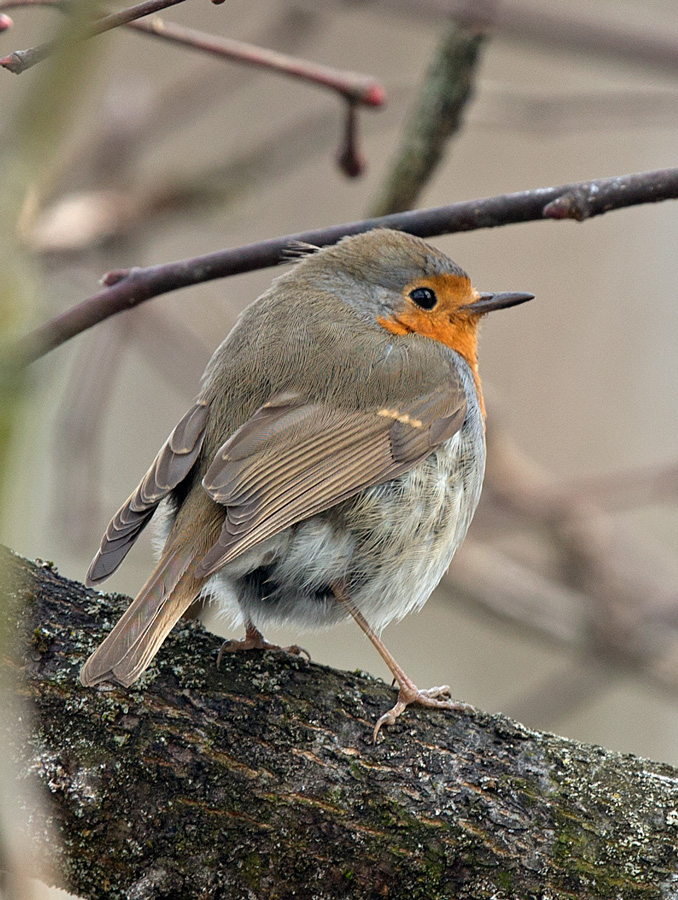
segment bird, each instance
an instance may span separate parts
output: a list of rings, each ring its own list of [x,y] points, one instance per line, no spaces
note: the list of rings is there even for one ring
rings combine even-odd
[[[127,688],[146,670],[173,626],[196,602],[209,600],[236,625],[244,625],[245,638],[225,642],[222,653],[274,648],[264,637],[266,627],[285,624],[301,631],[325,627],[353,618],[385,661],[398,687],[396,703],[375,722],[373,740],[412,703],[456,711],[473,710],[468,704],[452,700],[449,685],[420,690],[393,658],[379,635],[389,622],[422,607],[444,574],[466,534],[480,497],[485,465],[485,407],[477,362],[478,324],[487,313],[533,299],[533,293],[478,293],[464,270],[425,240],[401,231],[377,228],[320,248],[305,245],[290,249],[291,265],[243,313],[207,365],[195,403],[179,421],[134,492],[113,517],[87,573],[86,585],[95,586],[115,571],[154,514],[163,546],[155,569],[113,629],[82,666],[80,680],[86,687],[108,682]]]

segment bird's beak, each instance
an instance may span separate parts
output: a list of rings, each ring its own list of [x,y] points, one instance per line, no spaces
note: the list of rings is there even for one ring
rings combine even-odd
[[[504,293],[480,293],[474,302],[460,307],[458,311],[467,311],[473,314],[482,315],[492,311],[518,305],[534,298],[534,294],[522,292],[506,292]]]

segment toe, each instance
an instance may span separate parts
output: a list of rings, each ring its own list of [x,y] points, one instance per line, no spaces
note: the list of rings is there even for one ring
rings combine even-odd
[[[291,645],[280,649],[282,649],[285,652],[297,656],[304,655],[310,663],[311,659],[311,655],[306,649],[301,647],[297,645]]]

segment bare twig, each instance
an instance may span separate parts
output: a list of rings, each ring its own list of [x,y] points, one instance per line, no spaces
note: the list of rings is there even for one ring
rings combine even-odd
[[[247,43],[210,34],[163,20],[157,17],[147,22],[133,21],[152,12],[184,1],[180,0],[145,0],[143,4],[97,20],[83,37],[91,37],[118,26],[127,24],[136,31],[186,46],[226,59],[264,68],[334,90],[348,101],[371,107],[381,107],[385,101],[385,90],[375,80],[362,74],[343,71]],[[16,51],[0,61],[0,65],[17,74],[45,58],[52,52],[53,44],[48,43],[23,51]],[[0,4],[0,10],[39,5],[56,7],[64,12],[67,8],[60,0],[6,0]]]
[[[144,0],[144,2],[124,10],[99,18],[86,28],[81,34],[77,35],[77,39],[88,39],[120,26],[128,24],[138,19],[182,2],[184,0]],[[51,41],[26,50],[16,51],[0,60],[0,65],[15,74],[19,74],[45,59],[55,51],[56,45]],[[68,9],[63,4],[59,4],[61,9]]]
[[[350,177],[357,177],[363,173],[365,166],[365,159],[358,147],[358,134],[357,129],[358,117],[355,103],[349,102],[347,106],[343,139],[337,154],[337,162],[341,170]]]
[[[105,289],[49,321],[25,337],[18,349],[27,363],[34,360],[100,321],[151,298],[186,286],[278,264],[287,260],[285,253],[293,242],[301,242],[322,246],[334,243],[346,235],[360,233],[379,227],[392,227],[423,237],[544,219],[546,208],[560,197],[576,193],[587,218],[637,204],[678,198],[678,168],[673,168],[526,191],[458,203],[447,206],[407,212],[299,233],[161,265],[110,272],[103,279]]]
[[[212,54],[218,57],[264,68],[334,90],[350,102],[372,107],[382,106],[385,101],[385,91],[375,80],[362,74],[346,72],[243,42],[209,34],[157,18],[148,22],[136,23],[135,30]]]

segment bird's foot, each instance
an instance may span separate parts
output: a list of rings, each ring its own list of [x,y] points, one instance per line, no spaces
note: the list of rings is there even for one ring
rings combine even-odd
[[[449,686],[445,685],[422,690],[418,689],[415,684],[408,679],[400,685],[397,702],[392,708],[380,717],[375,726],[373,733],[373,742],[376,743],[378,734],[383,725],[393,725],[397,719],[410,704],[417,704],[427,707],[443,709],[459,712],[475,713],[475,708],[469,704],[451,699]],[[446,697],[450,699],[439,699]]]
[[[287,647],[281,647],[265,640],[262,634],[254,626],[248,625],[246,628],[246,633],[244,638],[239,640],[228,640],[223,643],[219,651],[217,659],[217,667],[219,667],[224,653],[229,653],[252,650],[274,650],[284,652],[293,655],[305,655],[310,662],[311,658],[307,650],[297,645],[291,645]]]

